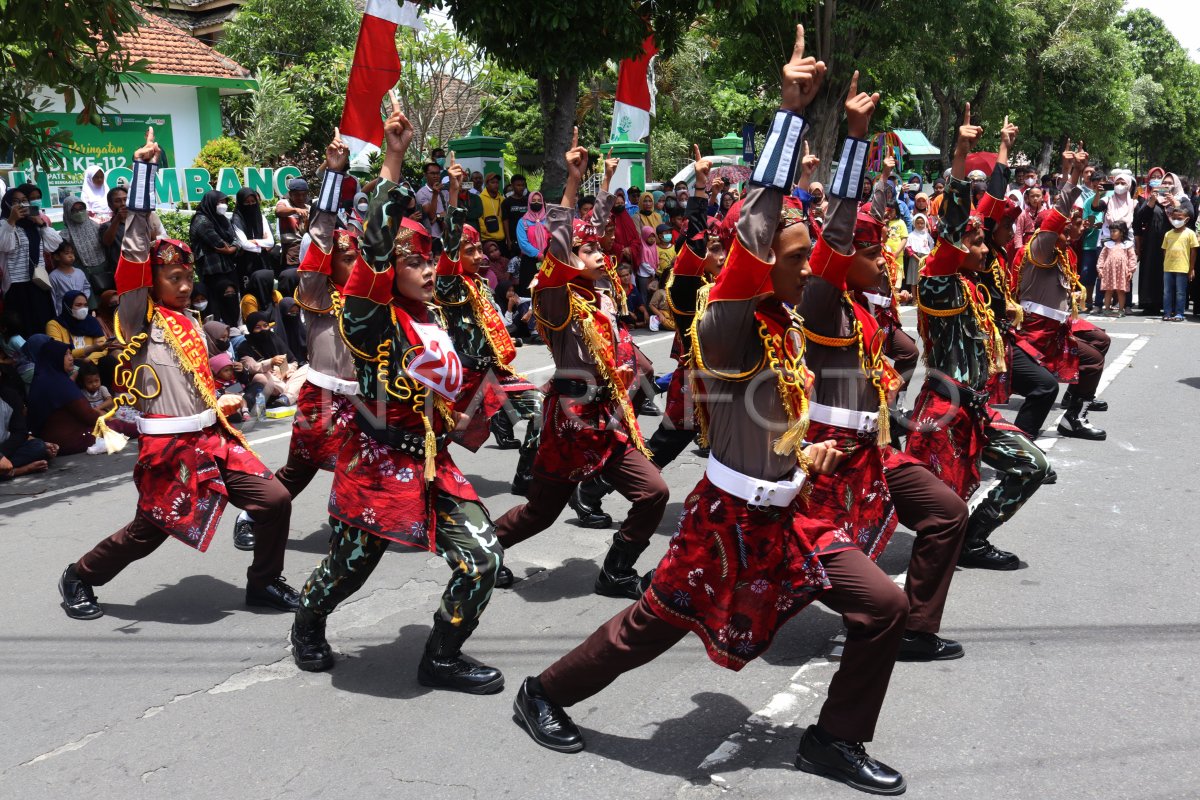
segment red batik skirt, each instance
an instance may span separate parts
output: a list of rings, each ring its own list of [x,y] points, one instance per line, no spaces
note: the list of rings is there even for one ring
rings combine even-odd
[[[658,614],[667,621],[695,632],[704,643],[710,660],[735,672],[765,651],[782,625],[831,585],[815,551],[817,542],[830,526],[809,516],[803,500],[799,498],[788,507],[762,511],[750,509],[744,500],[723,492],[703,477],[685,501],[678,528],[670,542],[667,552],[656,568],[647,597]]]
[[[833,475],[815,475],[810,478],[812,489],[807,510],[812,517],[831,522],[832,526],[822,534],[816,545],[818,556],[858,548],[874,561],[883,552],[897,525],[894,507],[884,476],[885,452],[874,441],[875,433],[869,434],[870,439],[860,439],[854,431],[814,422],[810,424],[806,439],[814,442],[835,440],[839,449],[849,455]],[[899,464],[905,460],[902,454],[893,454],[890,461]]]
[[[299,393],[289,449],[289,461],[294,458],[330,472],[335,468],[338,456],[343,446],[358,430],[355,420],[355,406],[352,398],[323,388],[306,381]]]
[[[695,400],[689,378],[689,370],[680,364],[672,375],[667,394],[665,417],[673,430],[695,430]]]
[[[167,533],[201,552],[207,551],[228,499],[223,472],[229,471],[269,478],[273,476],[257,456],[216,424],[201,431],[178,434],[144,434],[139,437],[139,455],[132,477],[139,493],[138,511]]]
[[[1063,383],[1077,383],[1079,372],[1079,357],[1076,338],[1071,334],[1072,326],[1070,322],[1060,322],[1028,311],[1022,323],[1021,331],[1025,339],[1036,351],[1035,358]]]
[[[487,440],[491,431],[490,420],[505,407],[508,396],[538,389],[524,377],[491,368],[486,370],[464,370],[464,381],[453,407],[456,412],[467,414],[470,419],[466,428],[455,437],[455,442],[475,453]]]
[[[550,391],[546,396],[543,405],[543,424],[540,441],[533,465],[534,477],[558,481],[582,482],[601,470],[613,453],[628,444],[629,438],[615,418],[611,409],[616,401],[606,401],[585,403]]]
[[[435,547],[435,516],[433,512],[433,492],[442,492],[464,501],[478,501],[477,493],[444,449],[437,454],[435,479],[427,484],[424,478],[425,461],[379,442],[359,429],[343,443],[337,462],[328,510],[331,517],[385,539],[409,546],[433,551]]]

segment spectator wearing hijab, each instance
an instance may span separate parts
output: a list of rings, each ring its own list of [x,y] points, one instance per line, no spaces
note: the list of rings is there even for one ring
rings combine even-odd
[[[609,254],[618,263],[624,261],[630,264],[636,264],[642,253],[643,241],[635,217],[628,212],[626,205],[618,202],[612,208],[612,221],[614,226],[612,250]],[[520,288],[525,291],[524,287]]]
[[[212,318],[233,327],[240,327],[242,323],[241,305],[239,288],[235,281],[229,278],[221,278],[211,284],[210,294],[211,312]]]
[[[34,378],[28,395],[28,423],[32,433],[47,442],[57,445],[62,456],[84,452],[96,441],[91,433],[101,413],[91,407],[83,393],[70,377],[75,362],[69,346],[59,341],[48,341],[38,351]]]
[[[113,272],[108,266],[105,251],[100,239],[100,224],[90,217],[86,203],[77,196],[70,194],[63,203],[63,240],[72,244],[76,254],[76,267],[84,272],[92,288],[92,297],[98,297],[103,291],[115,288]]]
[[[118,295],[114,288],[101,293],[95,312],[95,316],[103,331],[106,339],[116,339],[116,329],[115,316],[119,301]]]
[[[307,363],[307,332],[301,312],[301,308],[293,297],[287,295],[280,302],[283,337],[288,350],[299,366]]]
[[[546,212],[543,194],[539,191],[535,191],[529,197],[528,209],[516,224],[516,238],[519,250],[520,262],[519,280],[521,285],[527,286],[539,268],[549,241],[549,232],[546,223]]]
[[[112,387],[117,363],[113,351],[120,349],[120,343],[107,338],[99,321],[89,310],[86,296],[82,292],[72,291],[64,296],[60,316],[47,324],[46,333],[51,339],[69,346],[74,360],[88,360],[99,368],[104,385]]]
[[[275,276],[271,270],[259,270],[249,276],[247,284],[247,292],[243,297],[241,303],[241,315],[246,324],[248,334],[251,326],[250,317],[256,312],[262,312],[272,324],[280,322],[278,305],[283,296],[275,287]]]
[[[226,194],[215,190],[211,190],[204,195],[190,224],[189,233],[190,244],[195,258],[196,269],[200,276],[208,282],[213,283],[222,278],[237,280],[235,256],[238,252],[237,238],[230,220],[225,216],[228,209]]]
[[[236,193],[232,224],[239,249],[235,259],[239,275],[244,281],[256,271],[272,268],[269,257],[275,242],[264,213],[262,212],[259,194],[252,189],[242,188]]]
[[[87,168],[81,188],[80,197],[85,204],[87,213],[98,223],[106,222],[111,216],[105,183],[105,173],[99,165],[92,165]]]
[[[286,382],[294,360],[285,341],[272,329],[272,322],[267,315],[260,311],[249,314],[246,318],[247,334],[236,348],[236,356],[248,369],[249,374],[265,376],[267,382],[263,387],[263,393],[268,403],[288,405],[291,401],[286,394]]]
[[[76,254],[72,243],[63,241],[49,257],[53,267],[49,273],[50,291],[55,309],[61,309],[63,299],[68,292],[79,292],[85,295],[89,307],[91,303],[91,286],[84,272],[76,267]]]
[[[1162,178],[1154,177],[1150,179],[1146,198],[1140,202],[1134,214],[1133,232],[1139,238],[1141,249],[1138,260],[1140,266],[1137,273],[1138,299],[1143,315],[1150,316],[1160,316],[1163,310],[1164,256],[1163,241],[1167,233],[1173,229],[1169,217],[1171,210],[1177,207],[1184,208],[1190,217],[1193,212],[1191,203],[1184,193],[1178,176],[1173,173],[1166,173],[1160,168],[1155,168],[1147,175],[1161,174]]]
[[[25,401],[20,390],[14,386],[0,383],[0,482],[27,474],[45,471],[58,449],[56,445],[50,445],[29,433]]]
[[[46,224],[25,190],[27,184],[7,191],[0,202],[0,290],[3,294],[6,306],[16,310],[20,316],[20,333],[27,336],[42,330],[55,313],[48,291],[38,286],[33,280],[34,270],[43,258],[43,250],[56,250],[63,239],[58,232]]]

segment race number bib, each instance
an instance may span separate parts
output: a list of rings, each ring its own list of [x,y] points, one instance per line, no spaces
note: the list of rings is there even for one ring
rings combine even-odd
[[[420,352],[408,365],[408,371],[412,378],[448,401],[454,401],[462,386],[463,370],[461,362],[446,331],[434,324],[415,323],[411,324],[421,346]]]

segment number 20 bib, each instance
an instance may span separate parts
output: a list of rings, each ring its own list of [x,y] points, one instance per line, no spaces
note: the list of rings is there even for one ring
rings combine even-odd
[[[407,365],[407,370],[412,378],[448,401],[454,401],[462,387],[463,375],[463,367],[447,332],[435,324],[419,323],[413,321],[410,326],[420,343],[417,354]]]

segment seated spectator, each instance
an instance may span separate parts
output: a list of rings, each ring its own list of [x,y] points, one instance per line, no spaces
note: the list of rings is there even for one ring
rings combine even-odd
[[[217,389],[216,398],[231,395],[243,398],[240,411],[229,417],[230,421],[236,423],[244,421],[257,397],[268,382],[266,376],[258,375],[250,379],[250,386],[243,384],[239,378],[245,375],[242,365],[235,361],[227,354],[222,352],[210,357],[209,364]]]
[[[264,314],[271,323],[279,322],[279,305],[284,296],[275,287],[275,274],[270,270],[259,270],[248,277],[247,292],[242,298],[240,311],[242,319],[246,321],[249,327],[249,317],[256,312]]]
[[[101,414],[90,406],[82,391],[70,377],[74,367],[74,359],[68,345],[59,341],[49,341],[42,345],[37,355],[35,373],[28,397],[28,421],[31,432],[45,441],[57,445],[61,455],[70,455],[84,452],[95,443],[92,431]]]
[[[661,329],[676,330],[676,325],[668,303],[665,289],[661,287],[658,281],[651,281],[652,296],[649,305],[649,309],[651,313],[649,328],[656,331]]]
[[[83,271],[75,267],[76,255],[73,245],[64,240],[54,252],[50,254],[50,260],[54,270],[49,273],[52,300],[56,309],[61,309],[63,299],[68,292],[82,293],[85,297],[86,306],[90,308],[91,285]]]
[[[504,257],[502,250],[498,242],[489,240],[483,243],[484,260],[479,268],[478,273],[486,279],[494,296],[498,297],[497,288],[503,282],[507,283],[508,259]]]
[[[262,391],[269,405],[292,405],[295,398],[289,398],[287,392],[287,380],[296,366],[286,344],[274,330],[270,319],[261,311],[250,314],[246,321],[248,332],[242,342],[236,349],[236,355],[246,368],[249,375],[263,375],[267,380]]]
[[[515,283],[502,284],[498,288],[496,294],[509,332],[515,344],[525,341],[529,343],[540,343],[541,339],[537,332],[535,321],[533,317],[532,302],[531,298],[520,297]]]
[[[92,291],[90,296],[95,299],[104,291],[115,288],[113,271],[108,267],[104,248],[101,242],[100,223],[90,217],[86,203],[76,196],[71,195],[63,202],[63,241],[72,243],[75,254],[75,267],[82,270],[90,283]]]
[[[618,270],[618,276],[626,292],[626,303],[630,319],[632,320],[631,327],[643,328],[649,326],[649,315],[644,297],[634,280],[632,270],[628,264],[622,264]]]
[[[210,294],[206,285],[202,283],[194,283],[189,302],[190,308],[195,311],[202,321],[209,319],[212,315],[207,311],[210,301]]]
[[[116,329],[115,316],[119,301],[118,295],[114,288],[101,293],[94,313],[104,333],[106,339],[116,339]]]
[[[240,295],[238,288],[234,281],[229,279],[221,279],[210,286],[212,307],[211,318],[223,322],[228,326],[239,327],[243,324]]]
[[[31,383],[34,371],[34,363],[32,358],[26,354],[25,349],[26,339],[19,333],[20,327],[15,312],[6,308],[0,316],[0,356],[10,364],[12,370],[22,381],[26,387]]]
[[[75,382],[83,392],[85,398],[91,407],[104,415],[117,406],[116,401],[108,388],[102,384],[100,370],[88,360],[77,363]],[[117,413],[106,421],[107,427],[130,438],[136,438],[138,434],[137,421],[141,414],[132,407],[125,404],[118,408]]]
[[[27,474],[45,471],[58,451],[58,447],[33,436],[29,433],[26,415],[26,404],[20,390],[6,382],[0,384],[0,482]]]
[[[288,350],[298,364],[302,365],[307,363],[307,331],[301,313],[301,308],[292,296],[284,296],[280,303],[283,337]]]
[[[258,193],[252,189],[242,188],[236,194],[232,223],[233,231],[237,240],[238,248],[235,258],[239,276],[245,278],[257,271],[272,268],[270,257],[275,241],[265,215],[262,211]]]
[[[119,350],[121,346],[118,342],[107,338],[98,319],[89,310],[86,296],[80,291],[71,291],[64,296],[60,317],[47,323],[46,334],[56,341],[66,344],[71,348],[73,358],[81,360],[86,359],[99,366],[106,357],[110,360],[106,363],[108,374],[115,370],[115,356],[109,355],[113,351]]]

